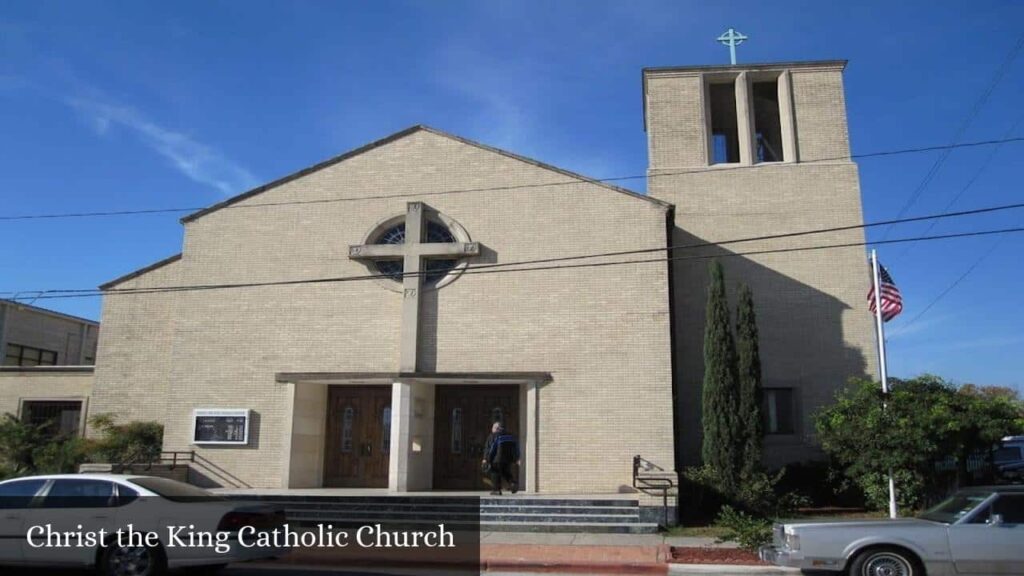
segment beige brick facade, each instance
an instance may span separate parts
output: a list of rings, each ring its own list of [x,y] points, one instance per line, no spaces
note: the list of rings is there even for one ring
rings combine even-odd
[[[32,368],[21,370],[9,367],[0,370],[0,415],[10,414],[16,417],[22,417],[24,403],[34,401],[72,401],[81,402],[81,419],[80,426],[84,430],[85,422],[89,414],[89,400],[93,389],[94,377],[91,369],[70,369],[66,367],[48,368]]]
[[[367,274],[367,267],[348,258],[347,246],[360,243],[379,221],[403,213],[407,202],[418,200],[459,223],[483,249],[475,262],[498,263],[665,246],[668,205],[606,187],[426,129],[416,129],[223,208],[187,221],[182,259],[117,284],[116,288],[329,278]],[[294,419],[314,412],[309,393],[275,381],[275,374],[291,372],[384,372],[397,370],[402,294],[371,281],[138,295],[111,295],[106,298],[94,410],[133,418],[157,417],[166,423],[165,449],[193,450],[254,487],[283,487],[296,472],[287,460],[298,454],[291,441],[293,428],[307,434],[317,428]],[[419,357],[422,371],[450,373],[548,372],[552,379],[537,392],[537,487],[544,492],[610,492],[630,483],[632,455],[641,454],[669,469],[673,468],[671,361],[667,267],[663,262],[594,268],[464,275],[445,287],[424,293]],[[251,439],[247,447],[197,448],[190,441],[193,408],[250,408],[254,413]],[[397,198],[246,208],[254,204],[358,198],[383,195],[410,195]],[[430,192],[495,188],[496,190],[437,195]],[[316,469],[307,452],[299,471]]]
[[[750,67],[749,75],[790,75],[791,102],[783,102],[782,115],[793,114],[797,155],[777,163],[711,164],[705,87],[710,78],[733,77],[745,67],[658,69],[645,71],[646,124],[650,150],[649,194],[676,205],[673,245],[682,246],[862,223],[861,199],[856,165],[850,161],[842,81],[842,62]],[[694,463],[699,459],[703,338],[708,260],[699,257],[718,256],[724,265],[731,296],[740,282],[752,286],[758,318],[765,387],[795,389],[796,433],[766,437],[766,460],[771,464],[806,460],[814,455],[812,415],[851,377],[875,373],[871,317],[865,300],[869,280],[863,247],[742,256],[736,254],[785,248],[864,242],[863,230],[856,230],[675,251],[679,259],[674,265],[677,378],[683,462]]]
[[[542,164],[423,127],[410,129],[187,217],[182,253],[108,284],[89,414],[112,413],[122,420],[156,420],[165,424],[165,450],[196,450],[212,484],[273,488],[317,487],[323,483],[326,424],[331,417],[326,386],[350,383],[393,386],[392,438],[390,487],[431,488],[435,386],[468,381],[485,386],[495,374],[518,386],[526,488],[543,492],[614,493],[631,483],[631,458],[638,454],[668,471],[699,458],[703,325],[708,256],[722,258],[732,295],[740,281],[752,286],[757,307],[766,387],[793,389],[797,424],[794,433],[768,437],[766,457],[771,465],[813,457],[812,415],[848,377],[874,373],[871,322],[866,307],[867,272],[863,247],[751,255],[753,251],[864,241],[860,230],[674,251],[675,260],[596,267],[468,273],[436,289],[421,290],[419,305],[415,374],[398,374],[404,336],[403,286],[384,279],[127,294],[116,291],[192,285],[231,285],[362,276],[373,271],[348,253],[383,222],[405,214],[410,202],[420,202],[461,227],[480,251],[471,264],[497,264],[704,243],[862,222],[857,166],[850,161],[840,62],[751,66],[650,69],[644,72],[644,107],[650,159],[649,198],[603,185]],[[778,79],[784,162],[758,164],[753,142],[754,123],[742,117],[752,105],[746,82]],[[707,82],[737,84],[741,161],[713,166]],[[194,409],[251,409],[249,443],[237,447],[194,444]],[[73,375],[60,382],[45,377],[2,374],[0,408],[16,405],[27,393],[90,395],[91,376]],[[635,255],[566,262],[572,264],[630,260]]]
[[[99,326],[96,322],[37,307],[23,302],[16,302],[0,299],[0,353],[7,354],[9,345],[29,347],[56,353],[56,365],[67,366],[93,365],[96,357]]]

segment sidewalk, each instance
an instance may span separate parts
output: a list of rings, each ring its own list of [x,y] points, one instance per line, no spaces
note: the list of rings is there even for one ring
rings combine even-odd
[[[799,572],[759,564],[749,553],[728,544],[716,544],[713,538],[669,537],[658,534],[594,534],[483,532],[480,536],[479,571],[487,574],[526,572],[576,574],[666,574],[769,575],[794,574]],[[383,571],[407,568],[434,569],[451,572],[476,571],[475,558],[472,567],[468,562],[440,556],[434,551],[412,554],[404,553],[401,560],[383,550],[362,550],[353,555],[352,550],[297,549],[283,559],[272,563],[260,563],[265,566],[312,567],[341,567]]]

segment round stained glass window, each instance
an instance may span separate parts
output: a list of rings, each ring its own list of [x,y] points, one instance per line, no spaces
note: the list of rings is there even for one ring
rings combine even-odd
[[[424,259],[424,284],[432,285],[446,276],[458,263],[457,259],[431,259]],[[443,224],[430,220],[426,220],[426,226],[425,243],[453,243],[457,241],[452,233]],[[385,275],[398,282],[402,282],[402,274],[404,270],[403,260],[377,260],[373,262],[381,274]],[[405,223],[403,222],[385,230],[373,243],[377,244],[405,244]]]

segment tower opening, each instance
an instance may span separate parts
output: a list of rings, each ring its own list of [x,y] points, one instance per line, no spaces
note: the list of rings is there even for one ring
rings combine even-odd
[[[708,85],[708,98],[710,106],[711,158],[711,164],[730,163],[740,163],[740,154],[738,132],[735,85],[732,81],[728,83],[712,83]]]
[[[752,90],[756,147],[756,162],[783,162],[783,149],[779,99],[778,80],[752,82]]]

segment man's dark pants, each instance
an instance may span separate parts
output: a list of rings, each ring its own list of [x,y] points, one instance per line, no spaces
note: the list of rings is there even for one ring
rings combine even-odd
[[[509,486],[514,486],[516,482],[512,473],[512,462],[496,462],[491,465],[490,474],[494,491],[500,491],[502,487],[501,481],[504,479]]]

